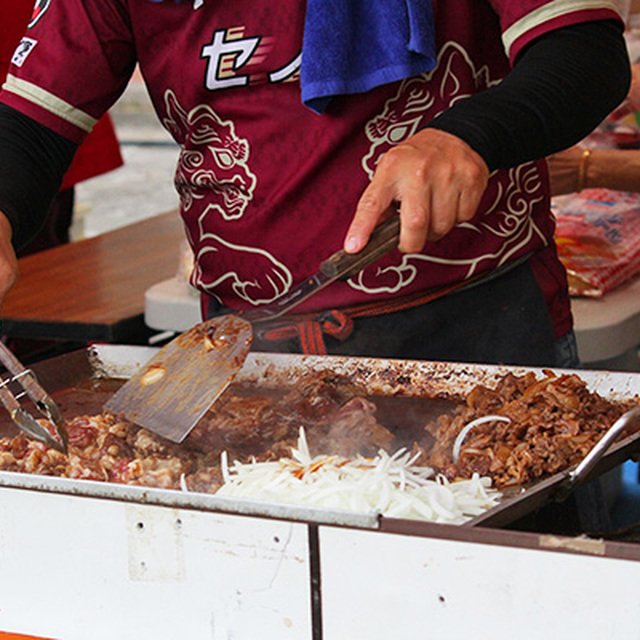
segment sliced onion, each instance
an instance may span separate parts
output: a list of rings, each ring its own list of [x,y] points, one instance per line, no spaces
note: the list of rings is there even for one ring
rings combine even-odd
[[[361,457],[349,458],[333,455],[311,457],[303,430],[301,429],[296,449],[292,449],[292,457],[270,462],[233,463],[230,467],[225,454],[221,462],[224,485],[216,492],[221,495],[292,504],[304,504],[316,507],[379,512],[390,517],[401,517],[459,524],[495,505],[502,495],[491,488],[491,479],[478,477],[450,483],[442,476],[436,477],[431,468],[414,466],[417,456],[403,448],[391,455],[381,449],[373,460]]]
[[[465,425],[456,438],[453,447],[452,454],[454,463],[457,464],[463,442],[469,432],[477,425],[493,421],[509,422],[511,421],[509,417],[498,415],[488,415],[476,419]]]

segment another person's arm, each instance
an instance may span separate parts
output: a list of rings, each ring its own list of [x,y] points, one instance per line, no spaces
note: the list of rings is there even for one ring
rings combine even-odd
[[[604,149],[592,150],[576,145],[548,157],[549,172],[552,196],[578,192],[586,188],[604,188],[625,191],[640,192],[640,150]],[[630,89],[624,102],[610,115],[608,119],[615,120],[631,113],[640,112],[640,63],[636,63],[631,66],[632,76]]]
[[[605,149],[589,150],[579,146],[575,146],[548,157],[548,161],[552,196],[576,192],[586,188],[603,188],[624,191],[640,192],[640,150]]]
[[[498,86],[460,102],[432,122],[429,126],[385,154],[369,186],[364,192],[345,240],[345,250],[354,252],[363,248],[372,230],[395,201],[400,203],[401,226],[400,249],[406,252],[418,252],[427,240],[435,240],[449,232],[454,225],[472,218],[486,188],[490,171],[544,157],[577,143],[596,127],[627,95],[630,82],[629,62],[620,22],[598,21],[559,29],[537,38],[521,52],[512,71]]]

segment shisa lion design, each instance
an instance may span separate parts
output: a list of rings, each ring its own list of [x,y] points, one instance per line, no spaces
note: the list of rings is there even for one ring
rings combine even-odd
[[[398,293],[416,278],[418,265],[425,262],[459,268],[464,279],[473,276],[485,261],[502,264],[524,247],[536,236],[544,241],[543,235],[532,220],[531,213],[535,204],[543,199],[542,180],[535,163],[526,163],[506,172],[492,174],[482,205],[483,214],[472,221],[458,225],[456,232],[469,235],[467,246],[473,242],[473,236],[483,234],[491,236],[497,241],[486,243],[491,248],[485,255],[453,258],[443,258],[436,255],[406,254],[400,257],[398,263],[385,266],[370,266],[348,282],[352,287],[370,293]],[[436,68],[431,72],[402,82],[395,96],[387,101],[382,113],[367,124],[366,134],[371,143],[369,151],[361,163],[364,170],[371,179],[382,155],[389,149],[417,132],[419,128],[470,94],[463,91],[462,87],[475,86],[477,90],[484,90],[496,85],[499,81],[491,80],[487,67],[477,69],[463,48],[450,41],[440,51]]]
[[[169,90],[165,93],[166,116],[163,121],[181,147],[174,179],[181,201],[184,218],[197,216],[196,236],[190,238],[195,257],[195,266],[191,279],[192,284],[216,297],[215,290],[226,281],[230,281],[233,293],[246,302],[255,305],[270,303],[286,293],[292,284],[292,276],[289,270],[269,253],[257,247],[235,244],[208,230],[206,221],[209,216],[218,216],[229,222],[241,219],[253,195],[257,179],[248,167],[249,147],[247,141],[237,136],[233,122],[222,120],[209,105],[199,105],[188,112],[180,105],[174,93]]]

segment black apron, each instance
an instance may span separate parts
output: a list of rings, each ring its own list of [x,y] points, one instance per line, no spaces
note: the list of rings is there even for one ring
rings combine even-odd
[[[453,292],[415,307],[372,317],[356,317],[353,321],[353,329],[348,337],[340,339],[325,334],[324,339],[327,354],[370,357],[534,366],[555,366],[554,334],[546,302],[533,274],[529,262],[525,262],[486,282],[479,282],[468,288]],[[268,333],[257,328],[252,348],[255,351],[301,353],[301,346],[299,338],[264,339]],[[211,316],[221,312],[213,305]]]

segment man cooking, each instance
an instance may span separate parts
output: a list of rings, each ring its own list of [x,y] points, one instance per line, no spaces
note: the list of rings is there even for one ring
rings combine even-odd
[[[347,281],[334,284],[302,304],[290,322],[258,336],[255,348],[401,357],[540,365],[575,364],[575,345],[565,275],[554,245],[544,157],[581,139],[624,98],[630,81],[622,24],[612,2],[519,2],[396,0],[379,4],[360,0],[219,3],[208,0],[39,0],[0,97],[0,272],[0,297],[17,277],[14,250],[35,234],[77,146],[124,90],[138,63],[160,120],[182,147],[175,176],[186,232],[196,257],[191,283],[201,291],[204,316],[257,308],[277,300],[316,271],[322,260],[343,246],[352,253],[363,247],[375,225],[398,209],[401,223],[398,249]]]
[[[612,1],[416,0],[307,0],[215,2],[211,0],[38,0],[29,27],[16,51],[0,102],[0,300],[18,276],[14,250],[35,235],[78,145],[124,91],[138,63],[159,118],[182,148],[175,176],[185,228],[196,259],[191,283],[201,291],[203,316],[259,308],[277,300],[316,271],[321,261],[338,249],[359,252],[377,223],[400,212],[399,248],[345,282],[336,282],[302,304],[291,318],[256,337],[257,349],[573,367],[577,360],[565,274],[554,245],[545,156],[580,141],[625,97],[629,84],[629,63],[622,34],[623,25]]]

